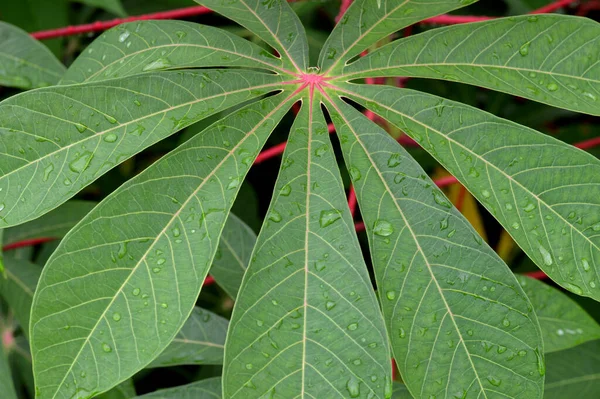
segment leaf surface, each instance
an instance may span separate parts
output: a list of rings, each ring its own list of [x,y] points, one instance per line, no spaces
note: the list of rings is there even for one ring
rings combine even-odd
[[[238,0],[234,1],[210,0],[194,0],[197,2],[221,14],[245,27],[276,50],[279,54],[285,68],[296,73],[305,72],[308,66],[308,43],[304,27],[298,17],[285,0]]]
[[[391,394],[391,376],[388,345],[383,322],[356,236],[319,101],[303,104],[291,131],[267,219],[259,235],[255,250],[238,295],[226,343],[224,373],[224,396],[233,399],[284,397],[341,398],[354,397],[389,398]]]
[[[7,355],[6,356],[4,345],[0,344],[0,390],[3,399],[17,399],[17,397],[13,383]]]
[[[339,22],[335,27],[326,42],[319,56],[319,66],[327,75],[332,72],[333,76],[341,71],[345,63],[380,40],[393,33],[427,18],[448,12],[475,2],[478,0],[354,0]]]
[[[547,358],[547,381],[544,399],[561,399],[568,398],[574,395],[581,398],[595,398],[600,396],[600,341],[596,340],[578,346],[570,349],[548,354]]]
[[[483,397],[542,398],[544,368],[541,332],[532,306],[512,273],[496,254],[481,239],[470,225],[429,178],[423,170],[393,138],[355,109],[339,99],[335,98],[329,101],[328,107],[341,142],[346,164],[353,179],[358,201],[365,223],[378,284],[378,290],[392,345],[393,353],[408,388],[415,397]]]
[[[343,88],[345,95],[367,106],[404,131],[423,146],[479,200],[505,228],[529,257],[557,283],[577,294],[600,300],[600,161],[591,155],[544,134],[465,105],[427,94],[404,89],[350,85]]]
[[[600,64],[598,60],[598,49],[600,45],[600,24],[590,19],[554,14],[503,18],[472,24],[457,25],[433,30],[393,42],[346,67],[341,78],[347,80],[370,76],[407,76],[440,79],[461,82],[507,93],[562,108],[594,115],[600,115]]]
[[[28,33],[13,25],[0,21],[0,85],[25,89],[43,87],[56,84],[67,70],[46,46],[31,37]]]
[[[236,298],[240,286],[254,247],[256,242],[256,234],[243,221],[231,213],[226,223],[219,243],[219,249],[216,255],[210,270],[211,275],[215,280],[232,299]]]
[[[545,353],[555,352],[573,347],[592,340],[600,339],[600,325],[591,317],[573,300],[558,290],[540,281],[524,276],[518,276],[519,283],[529,298],[537,314],[543,336]]]
[[[54,87],[27,92],[0,102],[0,227],[8,227],[31,220],[55,208],[119,163],[173,133],[216,112],[261,95],[274,89],[281,81],[281,77],[249,71],[221,70],[205,70],[201,72],[165,72],[135,76],[104,82]]]
[[[105,391],[129,377],[156,358],[174,338],[190,314],[217,248],[219,237],[240,184],[271,131],[291,106],[294,95],[281,93],[239,110],[213,125],[122,186],[104,200],[66,236],[45,267],[34,298],[31,322],[31,336],[34,371],[40,399],[90,395]]]
[[[215,314],[207,310],[195,307],[192,313],[181,329],[168,347],[151,363],[149,367],[167,367],[179,365],[197,365],[208,364],[219,365],[223,364],[223,358],[225,341],[228,325],[228,321],[222,317]]]
[[[62,84],[84,83],[122,77],[159,70],[217,66],[263,68],[285,74],[282,61],[270,54],[259,46],[221,29],[183,21],[158,21],[133,22],[120,25],[104,33],[92,43],[86,49],[69,68],[61,81]]]
[[[136,397],[136,399],[221,399],[221,377],[216,377],[173,388],[160,390],[152,393]]]
[[[408,390],[405,384],[401,383],[397,381],[394,381],[393,386],[393,392],[392,399],[412,399],[413,397]]]

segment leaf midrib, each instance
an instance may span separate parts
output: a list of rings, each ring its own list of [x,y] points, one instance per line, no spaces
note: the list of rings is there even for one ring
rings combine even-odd
[[[454,315],[434,274],[431,268],[431,266],[415,234],[398,203],[394,199],[394,203],[397,209],[413,239],[430,273],[432,281],[435,283],[438,293],[444,304],[452,322],[469,361],[484,397],[487,398],[486,390],[483,386],[477,370],[474,364],[461,332],[455,320]],[[392,199],[395,198],[387,183],[381,174],[379,169],[361,140],[350,124],[344,113],[339,109],[327,94],[323,93],[325,97],[329,100],[328,102],[332,105],[344,120],[348,128],[353,134],[356,140],[361,146],[365,154],[369,160],[385,188],[388,194]]]
[[[67,378],[80,356],[86,344],[88,344],[90,339],[97,328],[100,322],[104,317],[120,293],[149,254],[160,237],[164,235],[169,227],[187,205],[196,195],[203,186],[235,152],[246,140],[252,136],[259,127],[261,127],[263,122],[269,118],[286,104],[292,98],[297,94],[293,93],[285,99],[284,99],[267,114],[263,118],[260,123],[257,123],[254,128],[250,130],[242,140],[232,148],[230,152],[219,162],[198,186],[181,205],[181,206],[173,215],[149,246],[145,253],[140,258],[140,259],[132,269],[129,275],[115,292],[117,293],[113,297],[99,317],[97,323],[89,330],[91,331],[88,335],[75,356],[72,362],[58,386],[51,399],[56,398]],[[31,325],[30,332],[31,337],[34,329],[37,322]],[[71,235],[69,234],[65,238]]]

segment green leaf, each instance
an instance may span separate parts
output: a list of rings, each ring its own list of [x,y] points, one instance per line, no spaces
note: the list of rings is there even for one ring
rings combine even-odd
[[[252,260],[244,277],[233,313],[225,351],[224,380],[224,397],[233,398],[311,397],[316,398],[356,397],[360,395],[381,398],[391,396],[391,375],[388,344],[384,325],[354,230],[319,100],[304,103],[292,127],[267,219],[259,235]]]
[[[407,133],[428,151],[451,173],[459,179],[505,228],[529,257],[557,283],[577,294],[600,300],[600,196],[600,161],[589,154],[546,135],[465,105],[426,94],[398,88],[346,85],[339,91],[373,110]]]
[[[100,8],[112,13],[120,17],[126,17],[127,15],[120,0],[70,0],[73,2],[77,2],[88,5],[94,7]]]
[[[65,84],[89,82],[133,75],[144,72],[158,70],[216,66],[261,68],[286,74],[281,61],[258,46],[237,36],[218,28],[182,21],[140,21],[120,25],[104,33],[91,44],[87,48],[68,69],[61,83]]]
[[[518,276],[519,283],[529,298],[537,314],[543,336],[545,353],[555,352],[573,347],[592,340],[600,339],[600,325],[591,317],[573,300],[558,290],[538,280],[522,276]]]
[[[212,265],[210,271],[215,280],[232,299],[236,298],[245,272],[247,268],[254,247],[256,242],[256,234],[240,219],[231,213],[226,223],[219,244],[219,248]]]
[[[597,49],[600,43],[600,24],[590,19],[563,15],[537,15],[503,18],[478,23],[452,26],[433,30],[393,42],[346,67],[340,79],[347,80],[371,76],[408,76],[441,79],[466,83],[519,96],[566,109],[600,116],[600,65],[597,61]]]
[[[281,56],[285,68],[290,69],[297,73],[303,73],[308,67],[308,45],[305,30],[297,16],[286,1],[282,0],[238,0],[234,1],[210,0],[194,0],[219,13],[243,26],[275,49]]]
[[[454,10],[477,1],[476,0],[380,0],[381,4],[376,0],[354,0],[329,37],[323,48],[319,57],[319,65],[321,69],[334,76],[340,72],[344,66],[343,62],[348,61],[380,40],[395,32],[427,18]]]
[[[0,344],[0,390],[3,399],[17,399],[17,397],[11,376],[11,372],[8,361],[8,357],[6,355],[4,345]],[[5,332],[0,330],[1,334]]]
[[[61,238],[86,215],[96,206],[96,202],[86,201],[75,200],[67,202],[56,209],[35,220],[5,230],[3,245],[12,244],[21,241],[42,238]]]
[[[31,316],[31,340],[38,399],[61,397],[84,396],[105,391],[129,377],[155,359],[174,338],[190,314],[217,248],[220,234],[240,184],[271,131],[291,106],[295,95],[281,93],[239,110],[213,125],[123,185],[103,201],[66,236],[45,267],[34,298]]]
[[[473,228],[429,178],[423,170],[393,138],[355,109],[337,98],[329,101],[328,107],[341,142],[345,161],[351,175],[367,230],[383,310],[392,344],[393,353],[408,388],[415,397],[482,397],[541,398],[543,390],[544,363],[542,337],[533,308],[512,273],[492,249],[486,246]]]
[[[547,363],[547,382],[544,397],[544,399],[562,399],[571,397],[575,395],[580,398],[596,398],[600,396],[600,341],[596,340],[570,349],[549,354],[546,359]]]
[[[10,349],[9,357],[10,365],[12,366],[13,378],[21,383],[32,398],[35,396],[35,389],[32,368],[32,362],[27,339],[22,335],[14,337],[14,344]]]
[[[405,384],[401,383],[397,381],[394,381],[393,386],[393,390],[392,399],[412,399],[413,397],[408,390]]]
[[[0,102],[0,223],[7,227],[31,220],[57,207],[117,164],[182,128],[221,110],[266,93],[279,85],[282,79],[278,76],[248,71],[222,70],[201,72],[183,71],[140,75],[105,82],[54,87],[27,92]]]
[[[221,399],[221,377],[212,378],[173,388],[160,390],[158,391],[137,397],[136,399]]]
[[[136,395],[135,387],[132,379],[128,379],[109,391],[97,397],[97,399],[125,399],[134,398]]]
[[[31,305],[35,288],[41,272],[41,267],[24,260],[14,258],[10,256],[5,256],[4,261],[5,265],[4,276],[0,276],[0,293],[2,297],[9,305],[23,329],[24,333],[28,336],[28,331]]]
[[[149,367],[167,367],[179,365],[197,365],[208,364],[219,365],[223,364],[223,359],[225,339],[227,332],[228,324],[227,320],[209,311],[196,307],[177,335],[166,349],[151,363]]]
[[[66,69],[44,45],[31,37],[28,33],[17,27],[0,21],[0,85],[25,89],[37,88],[56,84],[64,74]]]

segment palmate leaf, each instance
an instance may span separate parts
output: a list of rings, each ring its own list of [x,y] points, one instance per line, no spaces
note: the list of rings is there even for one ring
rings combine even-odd
[[[557,283],[577,294],[600,300],[600,211],[600,161],[587,153],[536,131],[462,104],[419,92],[389,87],[373,87],[345,84],[339,90],[345,95],[375,111],[401,129],[421,144],[449,171],[460,180],[506,229],[529,257]]]
[[[286,1],[276,0],[238,0],[234,1],[212,0],[194,0],[197,2],[221,14],[245,27],[272,47],[277,50],[285,68],[296,73],[304,72],[308,66],[308,44],[304,27],[297,16]]]
[[[159,70],[217,66],[262,68],[285,74],[282,61],[257,45],[221,29],[183,21],[142,21],[138,22],[122,24],[104,33],[89,46],[71,65],[61,81],[61,84],[83,83],[133,75],[139,73]]]
[[[203,380],[186,385],[173,388],[160,390],[152,393],[136,397],[135,399],[221,399],[221,377],[216,377]]]
[[[600,396],[600,341],[596,340],[578,346],[573,348],[549,354],[546,359],[547,361],[547,382],[544,395],[544,399],[563,399],[575,395],[581,398],[595,398]]]
[[[7,227],[29,221],[57,207],[117,164],[156,142],[189,125],[221,110],[261,95],[274,89],[282,81],[279,76],[249,71],[221,70],[207,70],[200,72],[184,71],[146,74],[98,83],[59,86],[27,92],[0,102],[0,227]]]
[[[522,276],[518,276],[519,283],[529,298],[537,314],[542,332],[545,353],[555,352],[573,347],[592,340],[600,339],[600,325],[591,317],[574,301],[558,290],[538,280]]]
[[[378,284],[378,290],[392,345],[393,353],[408,388],[415,397],[483,397],[542,398],[544,366],[541,332],[533,309],[514,276],[492,249],[485,245],[475,231],[432,182],[421,168],[393,138],[359,112],[339,99],[332,98],[327,106],[341,141],[345,161],[353,180],[366,227]]]
[[[216,254],[212,265],[210,271],[215,280],[231,298],[235,299],[236,297],[256,242],[256,234],[240,219],[234,215],[230,214],[220,239],[219,244],[219,249]]]
[[[291,106],[295,96],[285,92],[239,110],[213,125],[125,184],[103,201],[67,235],[44,269],[35,297],[31,317],[31,337],[35,376],[39,399],[74,396],[86,397],[106,390],[127,378],[157,357],[171,341],[188,318],[217,248],[218,239],[240,184],[271,131]]]
[[[346,67],[339,78],[347,80],[371,76],[409,76],[441,79],[466,83],[504,92],[559,107],[600,116],[600,64],[598,59],[600,44],[600,24],[590,19],[561,15],[540,15],[504,18],[473,24],[460,25],[436,29],[391,43]]]
[[[389,362],[389,350],[383,322],[355,234],[319,100],[305,101],[292,129],[266,223],[262,229],[238,295],[226,344],[223,390],[225,398],[263,398],[282,397],[343,398],[352,397],[389,398],[391,394],[391,372]]]
[[[73,200],[65,203],[56,209],[30,222],[26,223],[4,230],[4,236],[3,245],[13,244],[20,241],[43,238],[61,238],[97,205],[95,202],[89,201]]]
[[[179,365],[210,364],[219,365],[223,363],[224,348],[228,325],[228,321],[222,317],[215,314],[209,311],[196,307],[184,325],[168,347],[151,363],[149,367],[166,367]]]
[[[478,0],[354,0],[327,40],[319,56],[319,67],[327,74],[335,75],[341,71],[345,63],[381,39],[412,24],[436,15],[448,12],[473,3]]]
[[[28,33],[17,27],[0,21],[0,86],[6,86],[27,89],[49,86],[57,83],[67,69],[61,64],[47,47],[31,37]]]

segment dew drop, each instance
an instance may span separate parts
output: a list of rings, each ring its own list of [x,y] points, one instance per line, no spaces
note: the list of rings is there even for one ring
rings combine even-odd
[[[587,272],[591,269],[590,265],[587,259],[586,258],[582,258],[581,261],[583,270]]]
[[[117,122],[117,121],[114,117],[110,116],[112,115],[104,114],[105,119],[110,123],[112,124],[116,124]]]
[[[253,368],[253,364],[251,363],[247,363],[246,365],[245,363],[245,367],[247,370],[251,370]]]
[[[556,83],[552,82],[547,85],[547,89],[552,92],[557,91],[558,89],[558,85]]]
[[[352,376],[346,383],[346,387],[348,391],[351,398],[356,398],[360,396],[360,382],[356,377]]]
[[[491,194],[488,190],[484,189],[481,193],[484,198],[488,198],[492,195]]]
[[[406,333],[404,329],[402,328],[400,328],[399,331],[399,338],[404,338],[406,337]]]
[[[387,162],[388,167],[395,167],[401,164],[401,155],[398,153],[394,153],[393,155],[392,153]]]
[[[329,147],[325,144],[317,148],[314,153],[318,157],[322,157],[327,151]]]
[[[360,172],[359,169],[355,168],[356,167],[352,167],[348,170],[351,180],[354,182],[358,181],[362,177]]]
[[[292,190],[290,185],[288,183],[281,188],[280,193],[283,196],[288,196],[290,195]]]
[[[442,192],[436,189],[435,188],[432,192],[433,197],[435,202],[439,205],[447,208],[451,208],[452,204],[450,203]]]
[[[133,101],[135,105],[139,107],[140,105],[141,107],[141,103],[140,101],[136,99],[136,100]]]
[[[487,379],[491,385],[495,386],[497,387],[501,385],[501,380],[493,376],[488,376]]]
[[[512,223],[511,227],[516,230],[518,230],[520,228],[520,224],[517,222],[513,222],[515,223]]]
[[[503,326],[505,327],[509,327],[510,325],[510,321],[506,318],[504,318],[502,322]]]
[[[75,126],[78,131],[78,132],[82,133],[86,131],[87,130],[87,126],[83,124],[79,123],[75,123]]]
[[[544,264],[548,266],[550,266],[553,264],[553,260],[551,255],[547,249],[540,245],[538,246],[538,250],[542,256]]]
[[[130,32],[126,30],[127,31],[125,31],[119,35],[118,40],[118,41],[122,43],[126,41],[129,37],[130,36]]]
[[[54,164],[49,164],[44,170],[43,182],[47,181],[50,175],[54,169]]]
[[[160,58],[156,60],[151,62],[143,67],[142,71],[147,72],[149,71],[160,70],[168,68],[172,66],[172,62],[167,58]]]
[[[336,305],[336,303],[332,301],[328,301],[325,306],[326,308],[326,310],[332,310]]]
[[[469,171],[469,176],[475,178],[480,176],[480,174],[478,170],[474,167],[471,167]]]
[[[323,228],[329,226],[341,218],[341,213],[339,210],[331,209],[333,210],[321,211],[319,221],[321,228]]]
[[[583,294],[583,290],[577,285],[570,283],[565,283],[564,286],[565,288],[574,293],[578,295],[582,295]]]
[[[109,143],[113,143],[117,141],[118,137],[116,134],[111,133],[111,134],[106,135],[103,139],[105,142]]]
[[[520,47],[519,52],[521,55],[522,56],[527,56],[529,53],[529,48],[530,42],[527,42]]]
[[[91,152],[88,151],[81,154],[69,163],[70,170],[76,173],[81,173],[86,170],[89,166],[94,156]]]
[[[281,214],[275,210],[274,209],[269,212],[268,219],[276,223],[281,222],[282,218]]]
[[[393,290],[391,290],[386,292],[386,296],[388,300],[394,300],[396,296],[396,292]]]
[[[111,352],[112,350],[112,349],[108,344],[104,343],[103,342],[102,347],[103,351],[107,353]]]
[[[385,237],[390,236],[394,231],[392,224],[387,221],[382,219],[378,219],[375,223],[373,229],[374,234]]]
[[[536,205],[532,203],[529,203],[522,209],[526,212],[530,212],[536,209]]]
[[[133,288],[132,294],[135,296],[139,296],[140,292],[141,292],[140,288],[135,288],[134,290]]]
[[[113,313],[113,317],[112,315],[113,320],[117,322],[121,320],[121,316],[120,313],[117,312]]]
[[[347,326],[348,330],[353,331],[357,329],[358,327],[358,323],[352,323]]]

